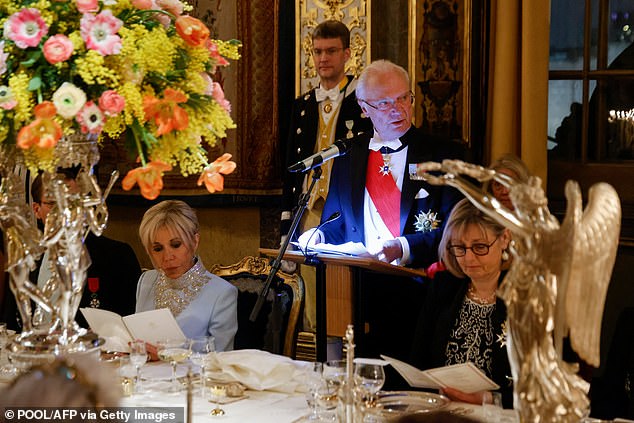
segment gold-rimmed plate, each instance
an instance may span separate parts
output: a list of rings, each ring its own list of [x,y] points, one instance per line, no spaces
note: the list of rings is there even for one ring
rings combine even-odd
[[[449,404],[450,400],[445,396],[433,393],[418,391],[383,391],[379,393],[376,405],[380,409],[380,413],[385,417],[393,417],[408,414],[424,413],[441,409],[445,407]]]

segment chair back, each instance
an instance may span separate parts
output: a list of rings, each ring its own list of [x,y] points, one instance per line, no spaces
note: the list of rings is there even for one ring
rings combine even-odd
[[[279,271],[274,280],[255,322],[250,321],[250,315],[271,270],[268,260],[260,257],[247,256],[237,263],[232,265],[213,265],[209,271],[223,278],[238,288],[238,329],[234,343],[234,349],[260,349],[294,358],[298,329],[297,324],[302,311],[305,292],[303,279],[298,275],[292,275]]]

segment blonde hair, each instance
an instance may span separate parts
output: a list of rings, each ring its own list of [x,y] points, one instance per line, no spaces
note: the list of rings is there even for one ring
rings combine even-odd
[[[181,238],[187,247],[193,251],[196,245],[196,235],[199,234],[200,228],[196,213],[189,205],[182,201],[178,200],[166,200],[155,205],[146,211],[142,219],[139,229],[139,236],[143,245],[150,256],[150,250],[158,229],[165,228],[173,232]]]
[[[480,228],[483,232],[489,230],[497,237],[501,236],[505,231],[505,227],[494,220],[476,207],[467,199],[463,199],[455,205],[450,214],[445,227],[443,233],[438,249],[438,255],[449,271],[456,276],[462,278],[466,277],[459,264],[456,258],[450,254],[448,248],[451,244],[451,240],[461,236],[469,225],[474,225]]]

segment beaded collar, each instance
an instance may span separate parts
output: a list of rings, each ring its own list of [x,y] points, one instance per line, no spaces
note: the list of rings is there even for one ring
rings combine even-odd
[[[168,308],[176,318],[190,303],[196,297],[198,293],[211,279],[200,258],[196,258],[196,263],[185,273],[177,279],[168,278],[165,273],[159,270],[159,278],[156,286],[155,309]]]

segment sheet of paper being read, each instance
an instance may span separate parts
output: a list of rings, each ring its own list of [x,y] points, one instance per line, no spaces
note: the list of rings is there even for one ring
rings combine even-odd
[[[309,252],[347,255],[359,257],[376,257],[370,253],[362,243],[356,242],[348,242],[346,243],[337,245],[333,244],[323,243],[316,244],[307,248],[308,253]],[[292,243],[299,248],[301,248],[298,243]]]

